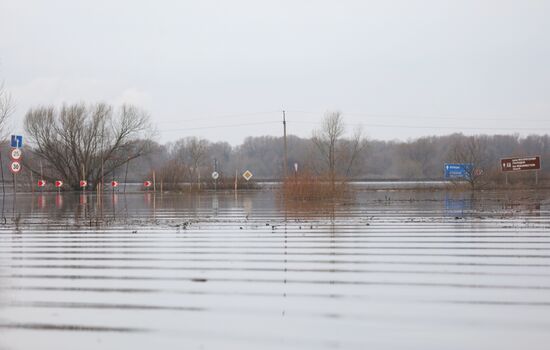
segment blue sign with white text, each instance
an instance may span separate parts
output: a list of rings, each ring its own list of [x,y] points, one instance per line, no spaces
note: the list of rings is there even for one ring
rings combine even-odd
[[[14,148],[21,148],[23,145],[23,139],[22,135],[11,135],[11,147]]]
[[[471,163],[458,163],[456,164],[445,164],[444,173],[444,179],[467,179],[471,177],[473,166]]]

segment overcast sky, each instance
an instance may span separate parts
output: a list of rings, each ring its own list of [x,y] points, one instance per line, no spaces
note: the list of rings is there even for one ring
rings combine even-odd
[[[247,135],[282,135],[281,110],[287,110],[289,133],[309,137],[326,110],[342,110],[350,131],[361,123],[368,137],[382,139],[407,139],[420,136],[455,132],[474,133],[549,133],[550,126],[550,0],[367,1],[277,0],[226,1],[52,0],[0,0],[0,77],[17,102],[14,129],[20,131],[24,114],[32,105],[83,102],[135,103],[150,111],[161,142],[192,135],[238,143]]]

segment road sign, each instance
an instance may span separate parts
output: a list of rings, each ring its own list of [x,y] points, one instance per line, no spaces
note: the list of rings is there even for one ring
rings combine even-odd
[[[474,176],[477,176],[478,177],[483,175],[484,174],[484,170],[481,168],[475,168],[473,172]]]
[[[86,180],[80,180],[79,185],[81,188],[87,187],[87,183],[88,184]]]
[[[19,160],[21,158],[22,154],[22,153],[21,149],[17,148],[13,148],[10,153],[10,156],[12,160]]]
[[[10,165],[10,169],[12,173],[16,174],[20,172],[21,170],[21,165],[19,161],[12,161]]]
[[[246,170],[242,175],[245,180],[248,181],[253,177],[253,174],[248,170]]]
[[[46,183],[46,181],[44,180],[38,180],[37,184],[39,188],[40,187],[45,187]]]
[[[507,158],[501,159],[501,170],[504,172],[527,171],[534,170],[540,170],[541,164],[540,156],[533,156],[531,157],[523,157]]]
[[[152,181],[146,180],[146,182],[145,180],[143,184],[144,186],[145,187],[151,187],[152,185]]]
[[[23,145],[23,137],[20,135],[11,135],[11,147],[14,148],[21,148]]]
[[[445,164],[444,169],[444,178],[449,179],[467,179],[471,177],[473,165],[470,163],[458,163],[456,164]]]
[[[119,183],[118,182],[113,180],[111,183],[111,186],[114,187],[118,187]]]
[[[216,180],[219,178],[219,173],[215,171],[214,171],[211,176],[212,176],[213,179]]]
[[[56,180],[55,183],[55,187],[57,188],[61,188],[63,185],[63,181],[59,180]]]

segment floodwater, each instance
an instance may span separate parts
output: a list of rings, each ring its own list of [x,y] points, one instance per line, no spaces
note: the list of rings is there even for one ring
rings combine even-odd
[[[0,227],[0,349],[280,349],[547,349],[550,341],[550,192],[479,193],[474,197],[461,193],[397,191],[358,191],[355,201],[333,204],[286,203],[272,192],[259,190],[241,193],[163,194],[146,193],[105,195],[102,199],[75,194],[18,195],[15,205],[10,195],[3,199]]]

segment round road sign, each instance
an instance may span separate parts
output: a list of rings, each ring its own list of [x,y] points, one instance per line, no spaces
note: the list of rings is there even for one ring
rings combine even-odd
[[[82,188],[87,187],[87,181],[85,180],[81,180],[79,183],[80,187]]]
[[[16,148],[15,148],[11,150],[10,155],[11,159],[14,160],[18,160],[20,159],[22,155],[22,151],[20,149]]]
[[[56,180],[55,183],[55,187],[59,188],[63,186],[63,181],[59,180]]]
[[[119,183],[116,181],[112,181],[111,184],[112,187],[118,187]]]
[[[211,176],[212,176],[213,179],[216,180],[219,178],[219,173],[215,171],[214,171]]]
[[[38,180],[37,184],[39,188],[40,187],[45,187],[46,183],[46,181],[44,180]]]
[[[145,186],[143,187],[151,187],[152,185],[152,181],[146,180],[148,181],[144,181],[143,185]]]
[[[10,168],[11,172],[15,174],[20,172],[21,170],[21,165],[19,161],[14,161],[10,164]]]

